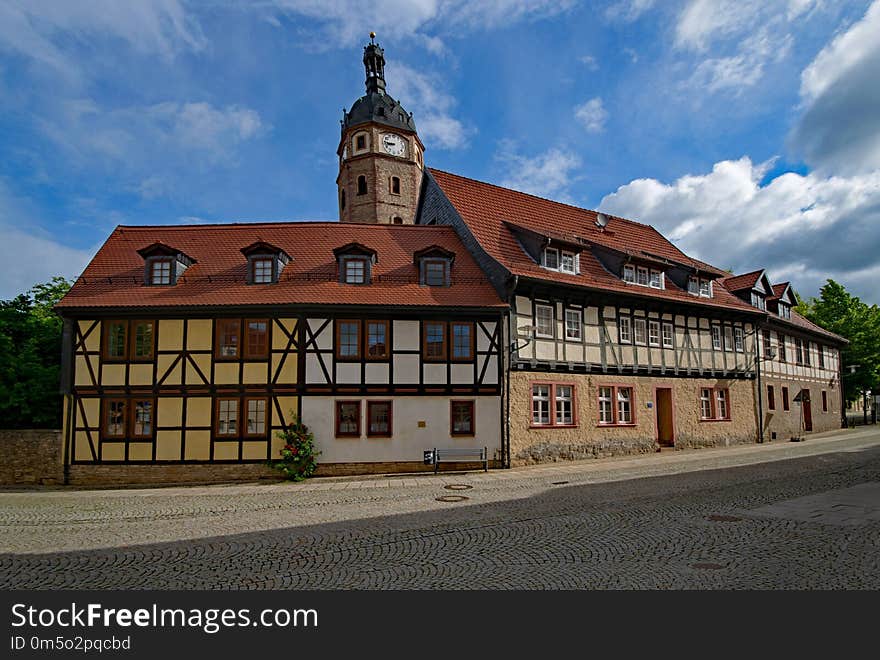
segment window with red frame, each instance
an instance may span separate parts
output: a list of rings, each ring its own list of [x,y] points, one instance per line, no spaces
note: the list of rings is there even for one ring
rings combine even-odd
[[[336,437],[360,437],[361,411],[361,405],[360,401],[336,401]]]
[[[534,383],[532,387],[532,426],[564,426],[568,427],[576,425],[575,406],[575,386],[571,383]]]
[[[730,403],[729,392],[727,388],[701,388],[700,393],[700,419],[704,421],[730,421]]]
[[[390,437],[392,434],[392,401],[367,401],[367,416],[368,420],[367,435],[373,437]]]
[[[474,415],[474,401],[451,401],[450,408],[450,434],[454,436],[472,436],[475,434]]]
[[[628,386],[599,386],[598,391],[599,425],[629,425],[634,424],[634,399],[633,388]]]

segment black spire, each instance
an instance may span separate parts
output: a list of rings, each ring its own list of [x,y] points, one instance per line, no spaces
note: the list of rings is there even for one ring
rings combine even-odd
[[[375,37],[375,32],[370,32],[370,44],[364,47],[364,54],[363,61],[365,66],[366,76],[365,82],[367,94],[375,93],[384,94],[386,86],[384,76],[384,67],[385,63],[384,54],[384,50],[374,41]]]

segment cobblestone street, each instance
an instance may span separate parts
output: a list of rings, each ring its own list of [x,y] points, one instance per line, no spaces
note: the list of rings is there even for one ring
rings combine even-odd
[[[782,443],[545,466],[493,472],[368,479],[315,480],[308,483],[103,491],[0,492],[1,555],[0,584],[4,589],[113,588],[203,589],[582,588],[725,588],[878,589],[880,583],[880,435],[875,428],[811,437],[806,443]]]

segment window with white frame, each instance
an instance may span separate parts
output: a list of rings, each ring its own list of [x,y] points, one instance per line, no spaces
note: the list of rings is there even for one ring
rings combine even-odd
[[[700,388],[700,420],[730,421],[729,396],[729,391],[725,388]]]
[[[648,343],[652,346],[660,346],[660,321],[648,321]]]
[[[662,343],[664,347],[669,348],[674,348],[674,342],[673,323],[662,323]]]
[[[599,425],[628,425],[633,424],[633,388],[622,386],[599,386],[598,391]]]
[[[555,248],[545,248],[542,257],[544,267],[548,269],[555,270],[559,270],[559,251]]]
[[[660,289],[664,288],[663,283],[664,278],[662,271],[652,270],[650,273],[650,279],[649,283],[650,287]]]
[[[732,326],[726,325],[724,328],[724,351],[730,351],[734,350],[733,331]]]
[[[712,297],[712,284],[710,280],[701,279],[699,285],[699,295],[702,297]]]
[[[541,305],[539,304],[535,306],[535,314],[536,336],[544,338],[553,338],[554,334],[554,316],[553,307],[548,305]]]
[[[744,352],[744,336],[742,328],[736,327],[738,328],[734,328],[734,350],[738,352]]]
[[[627,316],[621,316],[619,319],[619,339],[621,343],[632,343],[631,319]]]
[[[550,425],[550,390],[551,388],[549,384],[537,384],[532,386],[532,425]]]
[[[718,350],[722,350],[722,344],[721,327],[718,325],[712,325],[711,329],[712,339],[712,343],[713,349]]]
[[[648,286],[649,282],[649,270],[644,267],[637,267],[637,284],[644,286]]]
[[[623,270],[624,276],[624,281],[630,283],[635,283],[636,279],[636,271],[634,266],[630,265],[625,265]]]
[[[699,294],[700,285],[697,277],[692,276],[688,278],[688,292],[692,294]]]
[[[752,305],[757,308],[762,310],[766,310],[766,305],[764,296],[756,292],[752,292],[751,297]]]
[[[645,319],[634,319],[634,327],[635,343],[644,345],[646,342],[646,323]]]
[[[791,314],[790,305],[786,304],[780,302],[778,306],[778,312],[780,317],[787,318],[791,319]]]
[[[580,341],[582,338],[582,314],[581,310],[571,309],[567,309],[565,312],[565,336],[567,340],[573,340]]]
[[[571,274],[576,274],[577,269],[576,266],[577,258],[574,253],[562,251],[561,253],[559,267],[560,272]]]
[[[556,425],[567,426],[573,425],[574,421],[573,412],[573,404],[574,398],[572,385],[555,384],[553,388],[555,407],[555,421]]]

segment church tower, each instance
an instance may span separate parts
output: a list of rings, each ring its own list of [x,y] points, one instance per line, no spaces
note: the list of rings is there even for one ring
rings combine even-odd
[[[338,149],[339,169],[337,180],[340,221],[375,224],[413,224],[421,185],[424,147],[417,134],[413,117],[394,99],[386,93],[384,51],[375,41],[375,33],[370,33],[370,42],[364,49],[364,57],[366,94],[357,100],[341,119],[341,138]]]

